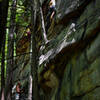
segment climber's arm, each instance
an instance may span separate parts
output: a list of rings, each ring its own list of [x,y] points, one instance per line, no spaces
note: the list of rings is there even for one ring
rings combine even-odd
[[[55,12],[56,11],[53,11],[50,17],[51,20],[54,16]]]

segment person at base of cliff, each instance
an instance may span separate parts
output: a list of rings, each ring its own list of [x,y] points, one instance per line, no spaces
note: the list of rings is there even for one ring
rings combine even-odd
[[[56,13],[56,4],[55,0],[50,0],[49,5],[49,10],[46,21],[47,21],[46,29],[46,33],[49,28],[51,23],[51,22],[54,17]]]
[[[21,92],[22,94],[21,83],[19,81],[16,86],[16,93],[15,100],[20,100]]]

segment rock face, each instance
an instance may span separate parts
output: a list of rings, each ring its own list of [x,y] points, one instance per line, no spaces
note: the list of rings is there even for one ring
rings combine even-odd
[[[71,5],[67,6],[67,1],[69,4],[70,0],[65,0],[65,2],[63,2],[60,0],[58,0],[60,6],[58,7],[61,11],[62,10],[60,15],[61,17],[60,21],[66,21],[66,23],[60,22],[60,24],[66,25],[65,28],[65,32],[61,31],[60,35],[63,34],[67,34],[65,35],[64,36],[65,40],[65,44],[61,44],[60,47],[63,46],[59,53],[56,54],[54,58],[51,58],[49,63],[48,66],[54,65],[55,67],[54,71],[59,79],[59,85],[55,93],[52,98],[52,100],[100,100],[100,75],[100,51],[100,33],[100,10],[99,6],[100,2],[99,0],[91,0],[91,2],[90,2],[83,0],[82,3],[81,2],[82,1],[72,0]],[[73,6],[75,7],[75,5],[73,5],[73,2],[75,2],[76,6],[76,8],[72,8],[70,11],[69,9],[72,5]],[[77,4],[79,1],[81,4]],[[78,15],[77,12],[80,11],[80,12]],[[68,19],[65,18],[69,18],[69,23],[68,20]],[[60,8],[61,6],[61,10]],[[69,45],[68,43],[69,41]]]
[[[48,44],[44,46],[44,48],[41,54],[40,53],[39,64],[39,81],[40,85],[48,99],[53,100],[100,100],[100,71],[100,41],[100,11],[100,0],[57,0],[57,10],[56,21],[53,20],[47,34],[49,40],[50,39],[51,40]],[[29,59],[29,55],[27,58],[27,56],[22,59],[26,58],[27,64],[24,63],[22,66],[25,68],[30,71],[28,63]]]
[[[57,78],[58,80],[59,78],[59,84],[55,92],[55,94],[53,90],[52,100],[100,100],[100,92],[99,94],[100,88],[100,78],[99,80],[100,72],[100,67],[99,69],[100,63],[100,42],[99,44],[100,36],[100,10],[99,6],[100,2],[99,0],[91,0],[90,2],[85,0],[82,1],[78,0],[65,0],[64,2],[60,0],[58,0],[57,3],[57,9],[58,13],[57,17],[58,19],[58,23],[55,27],[53,31],[53,32],[59,28],[57,32],[57,36],[53,42],[52,43],[53,49],[51,49],[52,53],[49,51],[46,55],[45,53],[44,58],[46,58],[48,54],[48,58],[44,60],[50,59],[49,60],[47,64],[48,69],[46,70],[50,70],[52,65],[53,67],[54,65],[53,73],[55,73]],[[44,71],[44,75],[47,71],[45,73],[45,68]],[[53,44],[54,42],[55,46]],[[42,78],[46,79],[43,77],[42,77]]]

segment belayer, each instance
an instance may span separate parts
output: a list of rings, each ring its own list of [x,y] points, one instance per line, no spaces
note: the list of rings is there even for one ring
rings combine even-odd
[[[19,81],[16,86],[16,93],[15,100],[20,100],[21,94],[23,91],[21,88],[21,83]]]

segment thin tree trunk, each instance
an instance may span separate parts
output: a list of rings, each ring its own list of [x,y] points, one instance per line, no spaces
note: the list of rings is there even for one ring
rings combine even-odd
[[[5,65],[4,61],[5,57],[5,44],[6,30],[6,25],[7,21],[8,9],[9,0],[2,0],[0,3],[0,53],[1,51],[1,47],[2,49],[2,57],[1,70],[1,92],[0,99],[3,100],[4,100],[4,94],[5,82],[4,73],[5,69]]]
[[[1,70],[1,100],[4,100],[4,93],[5,83],[5,79],[4,74],[5,76],[5,38],[4,38],[2,46],[2,57]]]
[[[1,0],[0,3],[0,51],[1,53],[1,49],[3,42],[2,44],[4,37],[5,39],[6,32],[5,34],[6,30],[6,25],[7,21],[8,9],[9,0]]]
[[[8,41],[8,53],[7,57],[10,58],[12,58],[8,60],[7,63],[7,72],[6,87],[6,100],[12,100],[12,93],[13,79],[13,74],[12,70],[14,67],[14,62],[13,58],[14,52],[14,40],[13,42],[14,38],[15,28],[16,22],[15,24],[16,12],[16,0],[13,0],[12,3],[11,14],[10,21],[11,19],[9,32],[8,39],[11,41]]]
[[[32,100],[39,100],[39,96],[38,81],[38,73],[37,75],[38,67],[38,62],[39,58],[38,57],[38,53],[36,45],[36,31],[35,33],[36,29],[36,23],[37,9],[37,1],[36,0],[32,0],[31,11],[31,17],[32,27],[31,32],[32,30],[31,43],[32,41],[31,46],[32,51],[31,58],[31,68],[32,82]]]
[[[1,1],[0,2],[0,53],[1,51],[1,47],[2,49],[2,57],[1,70],[1,92],[0,99],[3,100],[4,100],[4,92],[5,82],[4,75],[5,67],[4,69],[5,65],[4,63],[5,55],[5,51],[4,53],[5,47],[5,43],[6,29],[7,18],[8,12],[8,8],[9,0],[3,0]]]
[[[44,20],[42,8],[40,0],[38,0],[38,4],[40,4],[38,6],[40,14],[41,27],[41,30],[42,34],[45,44],[49,42],[48,41],[45,28]]]
[[[29,89],[28,96],[28,100],[32,100],[32,76],[30,74],[29,79]]]

